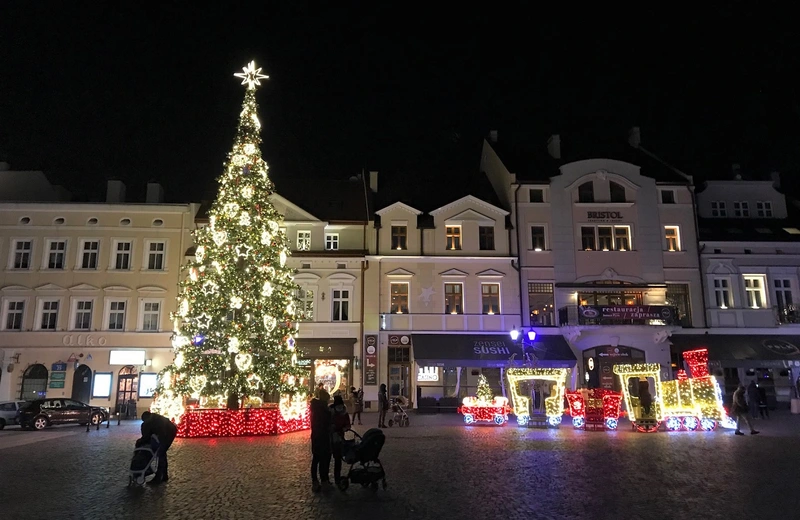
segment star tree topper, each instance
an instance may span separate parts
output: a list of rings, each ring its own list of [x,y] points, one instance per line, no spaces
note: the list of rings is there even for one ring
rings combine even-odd
[[[243,78],[242,85],[248,84],[248,90],[253,89],[261,85],[260,80],[269,78],[269,76],[261,74],[262,67],[256,68],[253,60],[247,66],[243,67],[243,72],[234,74],[235,77]]]

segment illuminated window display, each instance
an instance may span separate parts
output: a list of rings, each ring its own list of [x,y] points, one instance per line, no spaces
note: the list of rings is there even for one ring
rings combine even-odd
[[[322,382],[324,389],[332,395],[339,390],[343,393],[347,393],[350,387],[350,361],[343,359],[316,359],[313,363],[313,379],[315,388]]]

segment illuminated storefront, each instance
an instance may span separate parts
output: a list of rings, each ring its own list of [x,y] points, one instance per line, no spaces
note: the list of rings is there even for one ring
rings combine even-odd
[[[302,338],[297,340],[299,355],[298,364],[307,368],[314,390],[321,383],[324,389],[332,395],[339,391],[346,395],[352,386],[360,386],[353,383],[354,351],[355,338]]]

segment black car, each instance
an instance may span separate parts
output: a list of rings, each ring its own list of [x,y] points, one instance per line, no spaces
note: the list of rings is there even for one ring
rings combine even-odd
[[[26,404],[19,412],[18,421],[22,428],[41,430],[51,425],[60,424],[76,424],[85,425],[89,423],[95,425],[108,420],[108,413],[105,409],[88,405],[71,399],[49,398],[51,399],[38,399]]]

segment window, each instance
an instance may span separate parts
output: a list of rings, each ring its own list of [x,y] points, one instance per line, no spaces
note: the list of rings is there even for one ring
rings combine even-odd
[[[742,201],[734,201],[734,217],[749,217],[749,206],[748,202]]]
[[[614,246],[615,250],[621,251],[625,251],[630,250],[629,229],[627,226],[614,226],[614,233],[615,239]]]
[[[160,330],[160,322],[161,301],[143,300],[141,308],[141,330],[155,332]]]
[[[332,317],[332,321],[349,321],[349,316],[350,290],[335,289],[331,291],[332,295],[332,302],[333,308]]]
[[[675,192],[674,190],[661,190],[661,204],[676,204]]]
[[[309,251],[311,248],[311,230],[297,230],[297,251]]]
[[[666,241],[667,251],[674,252],[681,251],[680,237],[679,226],[665,226],[665,237]]]
[[[666,296],[665,300],[666,304],[677,309],[677,317],[681,326],[690,327],[692,323],[691,320],[690,293],[688,284],[678,283],[666,283]]]
[[[546,250],[546,235],[545,226],[531,226],[531,249],[535,251],[542,251]]]
[[[447,283],[444,285],[445,293],[445,313],[450,314],[463,314],[463,287],[461,283]]]
[[[726,309],[732,306],[732,301],[730,291],[730,284],[728,279],[718,278],[714,280],[714,287],[716,306],[721,309]]]
[[[139,373],[139,381],[138,396],[141,398],[152,398],[158,385],[158,373]]]
[[[609,182],[610,192],[610,202],[615,203],[619,203],[626,202],[625,189],[622,185],[612,181]]]
[[[766,218],[770,218],[773,216],[772,209],[772,203],[769,201],[760,201],[756,203],[757,213],[758,217]]]
[[[544,203],[544,190],[540,188],[533,188],[529,190],[529,202],[534,203]]]
[[[59,300],[52,300],[50,301],[43,301],[40,303],[41,307],[41,311],[39,325],[39,330],[56,330],[58,317],[59,305]]]
[[[391,226],[391,245],[392,249],[397,250],[407,250],[407,226],[399,226]]]
[[[528,282],[528,293],[530,316],[530,326],[555,326],[554,313],[554,284],[550,283]]]
[[[748,307],[756,309],[766,308],[765,278],[764,275],[743,275],[745,286]]]
[[[482,250],[490,250],[490,251],[495,249],[494,236],[494,226],[479,226],[479,249]]]
[[[92,390],[92,398],[110,398],[111,394],[113,372],[95,372],[93,380]]]
[[[125,326],[126,301],[120,300],[118,301],[112,301],[108,302],[108,321],[107,330],[124,330]]]
[[[325,235],[325,250],[339,250],[339,233],[329,233]]]
[[[396,282],[390,284],[390,313],[405,314],[409,313],[409,284],[405,282]]]
[[[302,319],[308,321],[313,321],[314,315],[314,291],[305,287],[301,286],[297,291],[297,299],[300,303],[300,308]]]
[[[591,226],[582,226],[581,231],[582,249],[586,251],[592,251],[596,250],[595,228]]]
[[[726,205],[725,201],[711,201],[711,209],[712,217],[727,217]]]
[[[482,309],[482,313],[485,314],[491,315],[500,313],[500,284],[496,283],[485,283],[481,285]]]
[[[31,265],[32,245],[32,240],[15,240],[14,245],[12,262],[12,269],[30,269]]]
[[[66,245],[66,241],[62,240],[48,240],[48,252],[46,268],[49,269],[64,269],[65,265]]]
[[[98,265],[99,247],[99,241],[95,240],[86,240],[82,242],[81,263],[81,269],[97,269]]]
[[[79,300],[75,302],[74,321],[74,330],[90,330],[92,321],[93,300]]]
[[[115,250],[114,269],[119,270],[130,270],[131,264],[132,242],[128,241],[117,241],[115,245]]]
[[[791,310],[793,306],[793,301],[791,285],[791,280],[787,279],[775,279],[774,282],[776,301],[779,311]]]
[[[612,237],[613,237],[613,226],[598,226],[597,230],[598,234],[598,249],[604,251],[608,251],[613,249]]]
[[[148,253],[147,270],[164,270],[165,266],[165,258],[166,246],[165,242],[148,242]]]
[[[7,300],[6,303],[4,325],[4,330],[14,330],[21,331],[23,325],[25,301],[23,300]]]
[[[461,250],[461,226],[446,226],[446,248],[449,250]]]
[[[578,191],[578,202],[585,203],[594,203],[594,197],[593,182],[589,181],[579,186]]]

